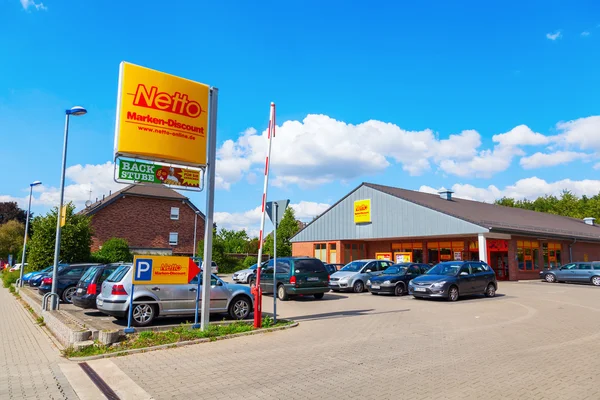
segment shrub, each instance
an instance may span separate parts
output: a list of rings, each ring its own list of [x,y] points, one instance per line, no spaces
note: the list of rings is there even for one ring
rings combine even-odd
[[[248,256],[244,259],[243,264],[243,266],[247,268],[257,263],[257,257],[249,256]]]
[[[100,250],[92,254],[92,258],[95,262],[104,263],[129,262],[133,261],[133,256],[129,249],[128,243],[125,239],[119,238],[111,238],[104,242]]]
[[[9,272],[8,269],[4,269],[2,275],[3,286],[6,288],[10,287],[12,284],[16,283],[16,282],[20,275],[20,271]]]

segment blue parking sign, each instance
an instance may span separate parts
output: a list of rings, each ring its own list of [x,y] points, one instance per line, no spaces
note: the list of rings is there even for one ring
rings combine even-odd
[[[136,259],[135,266],[135,279],[133,280],[140,281],[152,281],[152,259]]]

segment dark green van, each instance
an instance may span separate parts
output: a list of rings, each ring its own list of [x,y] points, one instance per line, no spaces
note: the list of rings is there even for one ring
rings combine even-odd
[[[276,285],[273,284],[273,280],[274,264],[273,259],[269,260],[267,266],[262,268],[261,277],[261,286],[263,293],[273,293],[275,287],[278,299],[285,301],[291,296],[302,295],[312,295],[317,299],[323,298],[324,294],[329,291],[328,280],[329,282],[329,275],[324,265],[319,259],[306,257],[285,257],[277,259],[276,280]],[[256,274],[251,278],[250,287],[255,286]]]

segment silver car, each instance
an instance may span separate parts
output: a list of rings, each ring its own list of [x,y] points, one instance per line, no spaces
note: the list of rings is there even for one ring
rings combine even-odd
[[[355,260],[346,265],[340,270],[330,276],[329,286],[332,291],[352,291],[356,293],[364,292],[366,283],[372,276],[379,275],[388,267],[394,264],[390,261],[384,260],[366,259],[368,260]]]
[[[155,284],[151,285],[135,285],[132,324],[136,326],[147,326],[158,316],[177,316],[194,315],[195,311],[195,303],[198,285],[198,279],[202,280],[201,276],[195,278],[190,284],[178,285]],[[118,319],[126,319],[128,315],[132,282],[132,264],[124,264],[118,268],[103,282],[100,294],[96,298],[97,309],[103,313],[114,316]],[[228,313],[231,318],[239,320],[247,318],[253,309],[253,299],[249,287],[233,284],[228,284],[212,274],[211,279],[210,313]],[[155,301],[159,303],[151,303]]]
[[[232,276],[232,280],[237,283],[250,283],[251,277],[254,275],[257,268],[257,264],[255,264],[250,267],[249,268],[238,271],[235,272]]]

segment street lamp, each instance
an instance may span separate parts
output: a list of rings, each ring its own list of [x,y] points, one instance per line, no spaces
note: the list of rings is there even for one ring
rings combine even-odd
[[[69,119],[71,115],[78,116],[86,114],[87,110],[79,105],[65,111],[66,116],[65,121],[63,152],[61,175],[60,193],[59,208],[58,206],[57,219],[56,236],[53,269],[52,277],[51,302],[51,309],[55,311],[58,307],[59,300],[56,292],[58,264],[60,248],[61,228],[61,220],[60,215],[62,210],[64,197],[65,171],[66,167],[67,149],[68,137]]]
[[[27,238],[29,221],[32,196],[32,191],[33,187],[41,184],[42,182],[38,181],[34,181],[34,182],[30,184],[30,192],[28,209],[26,217],[26,221],[24,239],[23,249],[21,263],[20,273],[19,286],[23,286],[23,277],[25,265],[26,253]]]

